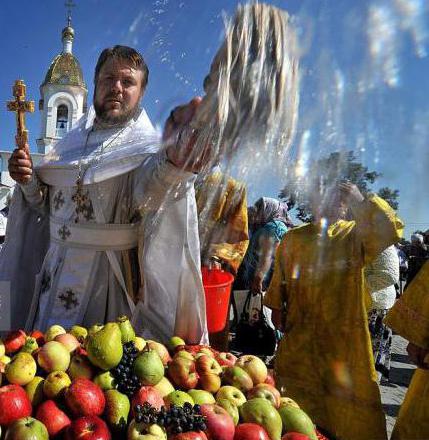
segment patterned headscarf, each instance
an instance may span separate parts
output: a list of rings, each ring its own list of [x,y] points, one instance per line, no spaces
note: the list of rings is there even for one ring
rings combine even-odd
[[[257,212],[256,216],[261,224],[265,224],[271,221],[276,220],[283,221],[289,227],[292,223],[288,215],[288,208],[287,203],[281,201],[277,199],[265,197],[260,197],[255,204]]]

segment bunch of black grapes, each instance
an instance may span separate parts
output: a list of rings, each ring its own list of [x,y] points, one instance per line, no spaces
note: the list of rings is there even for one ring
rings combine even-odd
[[[140,387],[140,382],[137,376],[133,372],[134,362],[139,352],[132,341],[123,345],[123,355],[119,364],[112,370],[112,374],[114,377],[117,384],[117,389],[122,393],[127,395],[131,399]]]

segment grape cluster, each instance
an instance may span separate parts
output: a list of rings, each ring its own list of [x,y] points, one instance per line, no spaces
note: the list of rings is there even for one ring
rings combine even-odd
[[[169,433],[176,434],[193,431],[204,431],[207,429],[205,417],[201,413],[199,405],[193,405],[189,403],[185,403],[183,407],[173,405],[168,409],[163,407],[158,411],[146,402],[142,405],[136,405],[134,409],[135,413],[135,419],[138,423],[142,422],[146,424],[156,424],[164,427]]]
[[[119,364],[112,370],[112,374],[114,377],[118,385],[117,389],[121,392],[125,394],[131,399],[135,393],[140,387],[140,382],[137,376],[133,372],[133,368],[134,362],[139,352],[135,346],[133,342],[129,342],[123,345],[123,355]]]

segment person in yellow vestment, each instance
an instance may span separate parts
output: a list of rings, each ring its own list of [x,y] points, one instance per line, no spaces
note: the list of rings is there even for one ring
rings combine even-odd
[[[339,440],[387,440],[385,422],[374,364],[365,303],[364,266],[380,254],[383,249],[399,240],[403,229],[403,224],[385,201],[373,194],[364,198],[356,186],[346,181],[324,189],[312,191],[310,198],[315,222],[287,231],[277,251],[273,278],[265,298],[265,304],[273,310],[273,322],[286,333],[280,343],[275,362],[275,373],[277,384],[283,394],[297,401],[319,427]],[[354,220],[344,220],[349,211]],[[284,309],[285,319],[280,318]]]
[[[246,188],[243,184],[221,172],[218,166],[210,174],[197,181],[195,186],[198,217],[201,254],[201,261],[203,265],[208,266],[212,264],[230,272],[235,276],[246,252],[249,243]],[[210,343],[213,347],[221,351],[228,351],[229,319],[223,331],[209,334]]]
[[[385,318],[385,323],[395,331],[409,341],[407,350],[411,359],[418,367],[414,374],[397,419],[392,435],[391,440],[418,440],[429,439],[429,262],[427,262],[412,281],[407,290],[395,304]]]

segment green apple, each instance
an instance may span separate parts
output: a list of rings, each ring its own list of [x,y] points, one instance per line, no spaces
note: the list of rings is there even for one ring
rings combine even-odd
[[[23,386],[31,382],[36,375],[37,365],[32,355],[24,352],[20,352],[12,358],[11,362],[6,365],[5,370],[5,375],[7,379],[11,384],[15,384]]]
[[[43,391],[45,395],[48,399],[55,399],[60,396],[64,394],[65,389],[70,386],[71,382],[70,378],[66,372],[62,371],[54,371],[49,374],[45,380],[43,386]]]
[[[133,419],[130,424],[128,428],[127,436],[127,440],[167,440],[167,434],[164,428],[158,425],[154,424],[149,425],[142,423],[138,423]]]
[[[279,413],[269,401],[263,398],[254,398],[244,403],[239,409],[242,420],[247,423],[255,423],[260,425],[265,429],[272,440],[280,440],[282,432],[282,419]]]
[[[234,422],[234,425],[237,426],[239,422],[239,411],[237,406],[229,400],[227,399],[220,399],[216,401],[218,405],[225,409],[232,418]]]
[[[86,338],[88,334],[88,330],[84,327],[78,325],[74,325],[70,330],[70,332],[81,344],[84,343]]]
[[[278,411],[281,417],[283,426],[283,432],[295,432],[306,435],[312,440],[317,440],[317,435],[315,431],[314,424],[310,418],[303,410],[292,405],[288,405],[280,408]]]
[[[38,349],[38,344],[35,338],[31,337],[26,337],[26,341],[24,345],[21,349],[20,352],[25,352],[31,354],[36,350]]]
[[[176,348],[177,347],[186,345],[185,341],[181,338],[178,336],[175,336],[171,337],[167,345],[170,351],[174,352],[174,351]]]
[[[223,371],[222,380],[223,384],[233,386],[239,389],[244,393],[248,392],[253,386],[253,382],[250,376],[245,370],[240,367],[236,366],[228,367]]]
[[[178,390],[171,393],[167,395],[164,399],[164,401],[167,407],[171,407],[169,406],[172,405],[183,407],[186,402],[188,402],[193,405],[194,405],[194,401],[192,397],[187,393],[183,391]]]
[[[268,374],[267,368],[265,364],[259,357],[252,355],[244,355],[239,357],[235,364],[236,366],[240,367],[248,373],[251,378],[254,385],[256,385],[260,383],[264,383],[267,378]]]
[[[0,338],[0,358],[2,358],[5,354],[5,347],[3,342]]]
[[[11,358],[9,356],[5,355],[4,354],[1,358],[0,356],[0,363],[1,363],[5,365],[6,365],[11,362]]]
[[[164,366],[162,361],[158,354],[155,350],[145,350],[137,356],[134,362],[133,371],[143,385],[152,386],[157,384],[161,379],[164,375]]]
[[[216,403],[216,401],[213,395],[209,392],[204,390],[196,389],[192,389],[188,391],[188,393],[192,398],[193,399],[195,404],[201,405],[206,404],[212,404]]]
[[[67,332],[66,331],[62,326],[58,325],[52,325],[47,331],[44,336],[45,342],[53,341],[57,335],[63,334]]]
[[[222,386],[216,394],[216,401],[220,400],[225,399],[230,401],[238,407],[242,406],[247,400],[244,394],[237,388],[233,386]]]
[[[23,439],[34,440],[49,440],[49,435],[47,429],[43,423],[34,418],[30,417],[25,417],[17,420],[11,424],[8,428],[5,436],[5,440],[19,440]]]
[[[32,381],[28,383],[25,387],[26,393],[30,400],[32,404],[33,408],[40,404],[44,400],[45,396],[44,397],[43,387],[45,379],[39,376],[35,376]]]
[[[86,356],[74,354],[71,359],[69,368],[68,373],[72,380],[73,380],[79,377],[83,377],[92,380],[94,373],[94,368]]]
[[[161,379],[153,388],[154,388],[158,391],[162,398],[163,398],[175,390],[173,386],[169,380],[164,376]]]
[[[174,358],[182,358],[187,359],[193,361],[194,361],[195,358],[194,357],[191,353],[186,351],[187,350],[179,350],[174,356]]]
[[[141,337],[137,336],[136,337],[134,341],[134,344],[137,349],[137,350],[141,351],[146,347],[147,343],[145,339]]]
[[[49,373],[53,371],[65,371],[68,369],[70,362],[70,354],[68,350],[64,345],[59,342],[55,341],[49,341],[44,344],[40,349],[37,354],[38,363],[45,371]]]
[[[94,377],[93,382],[99,386],[103,391],[106,391],[111,390],[116,388],[116,381],[114,377],[111,373],[110,371],[106,371],[99,374]]]
[[[106,402],[104,413],[104,417],[107,422],[110,426],[116,430],[126,430],[128,423],[128,417],[130,410],[130,402],[127,396],[114,389],[112,389],[105,392],[105,396]]]

